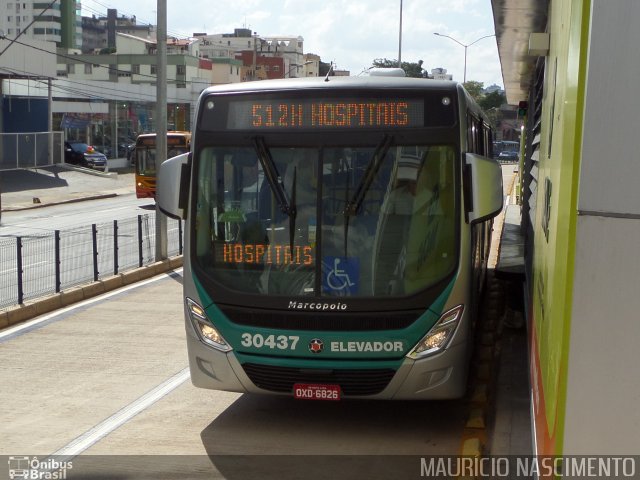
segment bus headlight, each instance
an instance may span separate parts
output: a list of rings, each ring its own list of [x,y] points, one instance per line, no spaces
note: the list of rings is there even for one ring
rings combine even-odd
[[[186,303],[190,319],[194,327],[196,332],[202,341],[208,345],[218,350],[225,352],[229,351],[233,348],[226,342],[222,336],[209,320],[204,309],[196,302],[189,298],[186,298]]]
[[[434,354],[442,350],[447,346],[453,335],[462,317],[464,306],[460,304],[444,313],[431,329],[406,356],[414,360]]]

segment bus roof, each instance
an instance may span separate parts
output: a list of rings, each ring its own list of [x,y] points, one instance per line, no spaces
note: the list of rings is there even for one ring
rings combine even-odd
[[[445,81],[417,78],[386,76],[338,76],[329,78],[319,77],[265,80],[227,84],[209,87],[203,91],[202,96],[214,93],[232,93],[289,90],[339,90],[363,88],[381,88],[418,90],[427,89],[434,89],[455,90],[460,83],[453,81]]]
[[[351,90],[383,89],[394,89],[419,92],[434,90],[447,91],[454,95],[466,98],[467,105],[487,122],[489,121],[485,114],[466,90],[461,83],[447,80],[436,80],[420,78],[387,76],[363,76],[354,77],[348,76],[300,78],[264,80],[228,84],[209,87],[201,93],[200,99],[213,94],[257,93],[280,92],[307,92],[311,95],[313,91],[335,92]]]

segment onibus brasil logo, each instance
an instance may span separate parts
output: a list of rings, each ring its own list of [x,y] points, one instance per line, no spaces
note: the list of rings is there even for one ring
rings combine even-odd
[[[40,462],[37,457],[21,456],[9,456],[8,462],[9,474],[10,479],[56,480],[63,480],[67,478],[67,470],[71,469],[73,466],[71,461],[60,461],[50,457]]]

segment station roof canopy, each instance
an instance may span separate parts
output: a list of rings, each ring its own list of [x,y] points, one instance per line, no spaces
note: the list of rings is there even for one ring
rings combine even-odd
[[[516,104],[521,100],[527,100],[530,85],[537,58],[528,54],[529,44],[529,37],[531,33],[544,33],[546,29],[549,0],[491,0],[499,55],[502,66],[503,81],[508,103]]]

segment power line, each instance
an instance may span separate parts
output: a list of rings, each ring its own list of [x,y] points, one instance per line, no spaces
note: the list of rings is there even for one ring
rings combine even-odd
[[[52,0],[47,7],[42,10],[42,12],[33,18],[33,20],[23,29],[16,36],[0,53],[0,57],[15,43],[21,43],[16,40],[25,33],[41,16],[55,4],[59,0]],[[5,36],[1,38],[6,38]]]
[[[24,33],[33,23],[55,4],[59,0],[52,0],[50,4],[23,30],[11,42],[0,54],[4,53],[9,47],[15,43],[51,55],[72,60],[76,64],[90,65],[99,68],[105,68],[114,73],[123,73],[131,76],[133,72],[95,63],[90,61],[80,59],[74,56],[51,52],[39,47],[18,41],[18,37]],[[117,93],[121,97],[128,98],[130,101],[141,100],[137,97],[130,97],[131,94],[127,94],[118,89],[101,86],[100,87],[72,80],[66,78],[67,82],[89,88],[97,88]],[[61,91],[84,96],[90,98],[104,100],[109,100],[108,98],[102,97],[83,91],[57,85],[54,87]],[[12,74],[17,74],[30,75],[36,77],[43,76],[32,72],[23,71],[2,67],[0,69],[8,72]],[[158,77],[154,75],[140,74],[134,74],[157,82]],[[209,82],[190,81],[193,84],[201,84],[209,87]],[[150,94],[140,93],[140,95],[155,99],[155,95]],[[185,103],[180,99],[174,98],[172,103]],[[104,7],[109,8],[95,0],[91,0]],[[56,79],[61,80],[57,77],[47,77],[54,80]]]
[[[93,62],[87,60],[83,60],[74,55],[74,56],[51,52],[45,49],[39,47],[14,40],[14,41],[20,45],[40,51],[50,55],[54,55],[54,56],[73,60],[75,64],[91,65],[99,68],[103,68],[107,69],[111,72],[128,74],[133,75],[134,73],[129,70],[123,70],[110,66],[103,65]],[[135,73],[135,75],[157,81],[157,75],[150,75],[138,73]],[[203,82],[195,82],[198,83],[205,83]]]
[[[82,9],[85,10],[87,10],[93,14],[97,14],[101,16],[104,14],[100,11],[94,9],[90,7],[84,6],[84,3]]]
[[[52,84],[52,88],[56,88],[62,91],[73,93],[81,94],[87,97],[100,100],[118,100],[101,96],[93,90],[108,91],[113,92],[128,101],[155,101],[155,94],[149,94],[142,92],[136,94],[113,88],[71,80],[67,78],[64,81],[74,85],[78,85],[92,90],[89,91],[85,90],[75,89],[61,85]],[[0,69],[15,74],[27,74],[35,77],[39,75],[31,72],[12,69],[5,67],[0,67]],[[185,101],[176,97],[169,99],[172,103],[190,103],[190,101]],[[55,77],[49,77],[53,80],[63,80]],[[34,81],[42,82],[40,79]],[[140,96],[147,97],[141,99]]]
[[[95,66],[99,68],[104,68],[116,73],[122,73],[133,74],[133,72],[126,70],[121,70],[117,68],[111,67],[80,59],[75,56],[66,55],[64,54],[51,52],[45,49],[24,43],[13,40],[17,43],[23,46],[31,48],[58,57],[65,58],[70,60],[74,60],[74,63]],[[157,76],[153,75],[141,74],[135,74],[141,77],[149,78],[153,80],[157,80]]]
[[[121,10],[116,9],[111,6],[106,5],[96,0],[89,0],[94,3],[106,9],[113,9],[118,10],[118,12],[129,18],[136,17],[137,24],[142,25],[153,27],[156,26],[151,22],[144,19],[140,20],[137,15],[130,12],[124,12]],[[187,35],[173,31],[168,31],[169,34],[174,37],[180,39],[187,39],[192,38],[191,35]],[[106,17],[106,14],[98,11],[89,7],[86,7],[83,1],[83,9],[89,10],[99,14]]]

